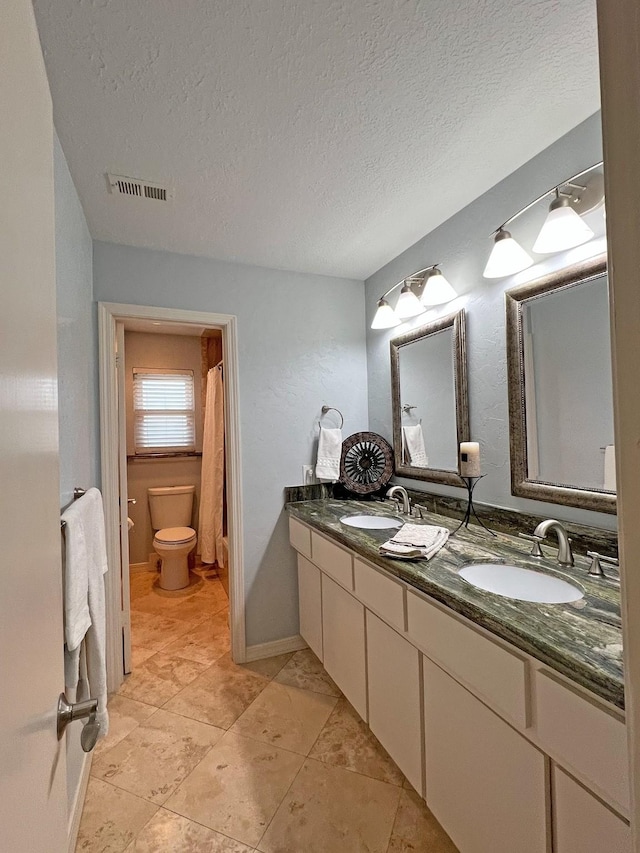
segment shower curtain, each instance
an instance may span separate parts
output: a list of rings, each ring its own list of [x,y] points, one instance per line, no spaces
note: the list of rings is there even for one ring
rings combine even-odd
[[[223,367],[222,362],[208,371],[205,409],[199,519],[199,549],[203,563],[212,563],[217,562],[220,567],[224,567],[223,546],[224,484],[224,414]]]

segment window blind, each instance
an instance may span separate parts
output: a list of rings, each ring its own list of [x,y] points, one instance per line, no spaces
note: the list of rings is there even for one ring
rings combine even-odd
[[[195,450],[195,425],[194,384],[192,371],[158,372],[134,370],[133,396],[134,410],[134,441],[136,454],[178,451],[188,452]]]

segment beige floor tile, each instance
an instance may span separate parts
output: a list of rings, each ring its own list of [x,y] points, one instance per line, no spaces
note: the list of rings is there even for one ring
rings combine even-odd
[[[262,659],[246,663],[240,665],[242,668],[271,680],[276,676],[289,661],[292,657],[294,653],[288,653],[281,655]]]
[[[292,658],[276,677],[275,680],[281,683],[337,697],[341,695],[338,688],[323,668],[321,663],[311,650],[305,649],[294,654]]]
[[[229,657],[225,656],[207,669],[195,680],[172,698],[166,705],[166,709],[225,729],[229,728],[262,691],[268,683],[267,679],[232,663]]]
[[[185,620],[193,622],[197,619],[206,620],[228,609],[228,602],[219,600],[214,597],[203,594],[189,597],[175,604],[170,611],[171,618]],[[222,616],[221,618],[224,622],[228,629],[228,617]]]
[[[272,681],[239,718],[232,728],[233,732],[306,755],[312,747],[336,704],[337,698],[277,683]]]
[[[347,700],[343,697],[339,700],[310,753],[310,757],[332,765],[344,768],[386,782],[399,786],[403,786],[404,776],[400,770]]]
[[[158,576],[157,571],[151,572],[135,572],[130,574],[130,596],[132,601],[137,598],[148,594],[152,587]]]
[[[159,709],[119,743],[95,761],[92,770],[92,775],[161,805],[178,785],[205,756],[212,746],[224,735],[222,730]]]
[[[249,853],[253,849],[241,843],[164,809],[160,809],[133,842],[126,849],[125,853]]]
[[[155,712],[156,708],[118,694],[114,694],[108,699],[109,723],[109,731],[106,737],[99,740],[94,749],[94,758],[107,751],[119,742],[142,722]]]
[[[386,853],[401,792],[400,788],[357,774],[307,759],[304,765],[285,797],[257,849],[266,853],[293,853],[298,850],[307,853],[326,853],[332,851],[343,853]]]
[[[257,843],[298,771],[304,759],[299,755],[246,738],[240,737],[228,732],[195,769],[166,804],[169,809],[251,846]]]
[[[406,789],[402,792],[389,846],[388,853],[412,853],[417,850],[423,853],[457,853],[457,849],[427,807],[423,799],[413,790]]]
[[[213,664],[230,650],[230,639],[229,630],[225,620],[211,619],[204,617],[204,621],[192,628],[177,640],[167,646],[163,651],[169,654],[195,661],[208,665]]]
[[[206,670],[206,664],[200,663],[173,655],[167,654],[163,651],[154,655],[133,669],[132,673],[127,677],[119,689],[119,695],[152,705],[160,707]]]
[[[98,779],[90,779],[80,825],[75,853],[122,853],[156,811],[156,805],[117,788]]]
[[[149,649],[136,645],[132,641],[131,654],[131,666],[133,671],[143,662],[151,657],[156,653],[153,649]]]
[[[141,646],[157,652],[185,633],[188,629],[188,625],[183,621],[179,621],[160,614],[155,614],[131,610],[131,625],[132,639],[136,646]]]

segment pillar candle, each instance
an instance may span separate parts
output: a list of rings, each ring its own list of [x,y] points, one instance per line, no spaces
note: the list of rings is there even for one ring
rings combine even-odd
[[[478,442],[462,442],[459,449],[460,453],[459,466],[460,475],[464,477],[478,477],[481,475],[480,464],[480,448]]]

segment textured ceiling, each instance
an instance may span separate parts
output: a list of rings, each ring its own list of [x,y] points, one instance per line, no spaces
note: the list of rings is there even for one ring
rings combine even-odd
[[[157,0],[34,0],[52,91],[56,126],[94,238],[271,267],[359,278],[368,276],[599,108],[595,0]],[[174,185],[176,198],[168,203],[120,198],[107,192],[106,171]]]

